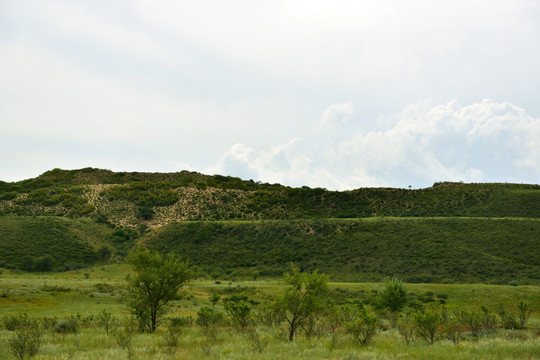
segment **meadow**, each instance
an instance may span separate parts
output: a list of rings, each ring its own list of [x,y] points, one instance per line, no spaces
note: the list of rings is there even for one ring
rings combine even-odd
[[[41,347],[34,359],[216,359],[294,359],[299,358],[324,359],[540,359],[540,287],[535,285],[519,286],[472,284],[405,284],[411,302],[443,304],[449,313],[455,310],[479,311],[482,305],[495,312],[502,303],[507,309],[515,309],[522,300],[532,305],[532,313],[525,330],[512,330],[500,328],[474,337],[465,332],[458,344],[442,337],[431,346],[419,337],[408,344],[396,328],[392,327],[384,314],[379,315],[378,330],[372,341],[361,346],[340,327],[335,332],[323,331],[312,334],[309,339],[303,332],[292,342],[288,341],[284,323],[275,327],[256,323],[246,331],[237,331],[229,324],[220,324],[214,337],[209,336],[197,325],[190,323],[181,328],[176,346],[171,346],[168,327],[165,321],[154,334],[133,332],[131,350],[124,348],[112,330],[109,336],[96,320],[104,310],[120,321],[129,317],[125,279],[131,268],[125,264],[112,264],[73,271],[41,274],[4,270],[0,276],[0,359],[14,358],[8,351],[8,341],[15,333],[6,329],[5,320],[26,313],[30,319],[39,319],[51,325],[43,334]],[[212,294],[218,294],[222,297],[239,294],[253,299],[255,312],[268,297],[279,296],[284,290],[284,284],[278,279],[259,279],[250,281],[246,280],[194,279],[187,288],[185,296],[173,302],[168,316],[174,318],[195,318],[200,307],[207,306],[222,310],[222,302],[212,303]],[[384,286],[380,283],[352,283],[330,282],[330,297],[334,303],[351,306],[360,301],[368,304]],[[55,323],[71,318],[78,326],[76,333],[54,331]]]

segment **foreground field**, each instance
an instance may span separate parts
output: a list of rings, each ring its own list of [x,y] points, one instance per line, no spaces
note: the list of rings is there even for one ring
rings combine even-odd
[[[298,358],[329,359],[540,359],[540,286],[506,286],[434,284],[407,284],[406,289],[416,301],[444,302],[449,312],[457,309],[478,310],[482,304],[494,312],[501,303],[509,309],[515,308],[520,301],[528,301],[532,306],[532,315],[525,330],[499,330],[475,338],[464,333],[464,339],[457,344],[443,338],[431,346],[421,339],[416,339],[408,345],[402,336],[381,316],[381,327],[371,343],[362,347],[342,329],[338,329],[333,335],[327,332],[314,335],[309,339],[304,335],[297,336],[293,342],[288,342],[284,326],[272,327],[256,325],[246,332],[238,332],[228,325],[220,326],[214,339],[205,335],[199,327],[192,324],[183,328],[176,347],[167,346],[167,326],[161,326],[155,334],[134,333],[131,352],[122,348],[115,336],[106,334],[105,330],[97,325],[96,318],[104,309],[119,319],[127,318],[129,313],[123,288],[125,276],[130,271],[126,265],[109,265],[74,272],[56,273],[44,275],[11,272],[6,269],[0,276],[0,319],[27,312],[29,318],[48,318],[49,323],[72,317],[79,323],[77,334],[62,334],[49,329],[43,335],[41,348],[34,359],[120,359],[130,357],[134,359],[294,359]],[[283,284],[275,280],[241,281],[197,280],[191,283],[187,296],[174,302],[169,316],[194,316],[202,306],[212,306],[210,297],[214,292],[224,296],[241,293],[258,302],[283,292]],[[330,283],[331,293],[336,303],[353,304],[361,300],[368,303],[383,284],[357,283]],[[0,326],[0,359],[11,359],[7,345],[13,333]],[[217,303],[216,308],[221,309],[221,303]]]

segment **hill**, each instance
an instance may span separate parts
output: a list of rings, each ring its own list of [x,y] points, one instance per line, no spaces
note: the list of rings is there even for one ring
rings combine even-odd
[[[427,189],[364,188],[350,191],[330,191],[319,188],[293,188],[275,184],[264,184],[219,175],[209,176],[187,171],[167,174],[155,173],[115,173],[110,171],[89,168],[69,171],[54,169],[36,178],[14,183],[0,182],[0,214],[62,216],[77,218],[100,217],[117,226],[137,227],[142,221],[149,227],[158,227],[176,221],[251,220],[357,218],[388,216],[397,217],[505,217],[540,218],[540,185],[438,183]]]
[[[410,281],[506,282],[511,280],[538,283],[540,198],[540,186],[521,184],[470,184],[442,182],[424,189],[367,188],[339,192],[318,188],[295,188],[218,175],[211,176],[185,171],[174,173],[117,173],[106,170],[88,168],[72,171],[53,169],[36,178],[12,183],[0,182],[0,266],[21,267],[21,257],[42,255],[50,251],[56,254],[57,268],[89,264],[97,261],[96,250],[105,244],[121,257],[136,241],[164,251],[178,251],[209,272],[221,271],[243,273],[251,276],[280,274],[291,260],[307,269],[318,268],[341,280],[374,280],[390,274],[398,274]]]

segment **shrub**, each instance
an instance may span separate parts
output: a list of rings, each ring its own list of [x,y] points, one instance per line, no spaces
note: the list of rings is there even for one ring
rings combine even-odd
[[[224,304],[224,308],[231,321],[232,325],[238,330],[244,331],[247,327],[251,319],[252,304],[251,304],[246,296],[232,295],[231,296],[223,300]]]
[[[358,313],[357,317],[353,320],[346,323],[345,327],[347,332],[356,340],[362,345],[366,345],[372,338],[375,335],[378,322],[377,317],[373,313],[369,312],[362,306]]]
[[[482,323],[483,327],[487,333],[494,333],[497,326],[497,318],[495,314],[490,312],[489,309],[484,306],[481,306],[481,309],[484,314],[483,316]]]
[[[514,312],[508,312],[502,304],[499,309],[499,315],[501,319],[502,326],[506,329],[519,329],[519,322]]]
[[[54,328],[54,332],[64,335],[67,334],[76,334],[79,330],[80,325],[79,322],[79,317],[71,316],[67,318],[68,319],[58,321],[56,324]]]
[[[280,307],[278,302],[274,301],[267,301],[259,305],[256,313],[256,317],[259,322],[264,325],[268,327],[276,327],[280,325],[284,320],[283,313]]]
[[[444,335],[447,339],[452,341],[454,344],[458,344],[462,337],[462,333],[466,330],[466,325],[463,325],[458,318],[454,316],[446,322],[443,326]]]
[[[197,317],[196,324],[202,328],[204,335],[215,340],[217,339],[217,328],[224,323],[224,314],[221,312],[212,308],[204,306],[197,313]]]
[[[106,261],[110,259],[112,254],[112,251],[110,247],[105,245],[103,245],[97,250],[96,254],[98,258],[102,261]]]
[[[163,346],[168,350],[166,351],[170,354],[174,354],[176,352],[178,345],[178,341],[181,334],[181,327],[177,327],[175,326],[169,325],[166,332],[163,335]]]
[[[453,314],[456,320],[460,325],[465,326],[467,330],[469,330],[472,336],[477,337],[479,336],[482,328],[482,318],[477,312],[473,311],[466,311],[457,311]]]
[[[177,316],[179,317],[174,317],[168,318],[169,323],[169,327],[184,328],[193,326],[194,322],[194,321],[193,317],[189,316]]]
[[[408,346],[413,339],[414,341],[415,333],[415,327],[412,323],[412,321],[409,314],[409,316],[403,317],[398,320],[397,327],[399,334],[402,335]]]
[[[96,324],[105,330],[107,335],[109,335],[110,330],[114,328],[117,324],[117,320],[116,318],[112,316],[112,314],[105,309],[103,309],[103,311],[97,315],[96,320]]]
[[[148,206],[141,206],[138,208],[138,212],[137,216],[140,218],[144,220],[151,220],[153,217],[155,213],[155,212],[152,207]]]
[[[379,298],[379,303],[381,307],[386,308],[393,313],[397,313],[403,309],[407,302],[407,293],[404,287],[402,280],[395,277],[393,278],[385,278],[385,286],[384,290],[380,293]]]
[[[119,346],[123,349],[127,350],[128,354],[128,358],[132,358],[133,354],[133,338],[136,332],[137,328],[137,322],[133,318],[125,319],[123,328],[116,328],[113,333],[116,341]]]
[[[3,317],[2,321],[4,325],[4,328],[8,331],[14,331],[25,327],[29,325],[31,321],[26,313],[21,314],[8,316]]]
[[[16,359],[23,360],[36,355],[41,345],[41,339],[43,335],[43,331],[36,320],[28,320],[25,325],[16,329],[12,337],[8,341],[8,350]]]
[[[530,303],[522,301],[521,301],[519,305],[518,306],[518,311],[519,325],[520,329],[524,329],[532,311],[530,307]]]
[[[425,340],[430,344],[434,344],[437,339],[438,339],[440,330],[440,325],[442,324],[442,320],[441,313],[437,309],[433,308],[429,308],[422,310],[418,311],[412,315],[413,324],[415,325],[417,335]]]

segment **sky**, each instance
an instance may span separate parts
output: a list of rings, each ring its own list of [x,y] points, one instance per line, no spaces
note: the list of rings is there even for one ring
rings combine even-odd
[[[174,172],[184,170],[227,175],[264,182],[342,190],[364,187],[427,187],[438,181],[540,183],[540,2],[535,0],[363,0],[218,1],[114,0],[0,0],[0,180],[9,182],[32,178],[54,168],[71,169],[91,167],[122,171]]]

